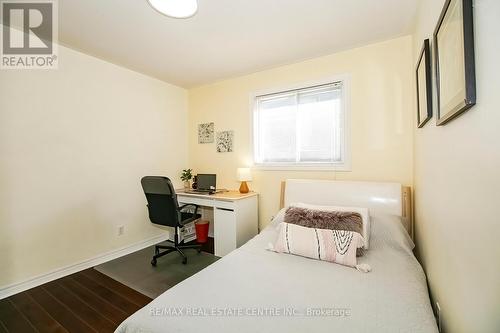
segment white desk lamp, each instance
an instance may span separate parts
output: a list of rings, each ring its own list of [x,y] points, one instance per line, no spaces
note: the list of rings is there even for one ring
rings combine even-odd
[[[237,177],[240,182],[241,180],[241,184],[239,190],[240,193],[247,193],[250,191],[246,182],[252,180],[252,177],[250,168],[238,168],[237,171]]]

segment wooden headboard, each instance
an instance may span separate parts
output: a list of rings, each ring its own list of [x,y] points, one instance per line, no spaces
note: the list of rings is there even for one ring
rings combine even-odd
[[[411,187],[407,186],[401,186],[401,211],[400,213],[402,217],[404,225],[412,239],[414,239],[413,209],[412,206],[412,194]],[[280,202],[280,209],[284,208],[286,200],[285,196],[286,192],[286,181],[281,181]]]

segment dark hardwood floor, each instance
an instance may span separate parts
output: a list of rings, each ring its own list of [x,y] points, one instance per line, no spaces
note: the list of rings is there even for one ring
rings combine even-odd
[[[122,284],[93,269],[88,269],[12,296],[5,299],[0,300],[0,333],[9,332],[13,333],[36,332],[113,332],[122,321],[152,300],[150,298]]]

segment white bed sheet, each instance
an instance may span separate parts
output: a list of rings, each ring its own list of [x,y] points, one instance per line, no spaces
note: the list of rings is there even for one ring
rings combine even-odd
[[[171,333],[176,332],[307,332],[360,332],[381,333],[402,332],[423,333],[438,332],[430,305],[424,272],[411,251],[412,243],[402,234],[404,230],[398,220],[386,216],[372,218],[372,239],[370,248],[358,262],[371,265],[371,273],[363,273],[348,267],[286,254],[278,254],[266,250],[268,244],[274,241],[277,235],[276,227],[270,226],[246,244],[210,266],[168,290],[122,323],[115,331],[120,333],[153,332]],[[321,316],[307,316],[307,308],[346,309],[346,315],[338,316],[338,312]],[[255,316],[256,311],[268,311],[266,316]],[[295,315],[290,315],[290,311],[296,311]],[[282,315],[286,308],[288,315]],[[192,315],[186,313],[191,309]]]

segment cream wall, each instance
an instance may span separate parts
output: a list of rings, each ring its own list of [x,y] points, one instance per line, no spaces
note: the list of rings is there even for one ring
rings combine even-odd
[[[238,188],[239,184],[236,180],[236,167],[251,165],[252,160],[249,97],[252,92],[274,88],[279,89],[284,87],[309,81],[320,80],[342,74],[349,74],[351,78],[351,114],[352,172],[315,171],[271,171],[253,170],[254,181],[249,186],[260,193],[260,227],[266,226],[271,216],[278,211],[280,181],[289,178],[313,178],[394,181],[411,185],[413,176],[412,163],[413,60],[412,55],[412,38],[407,36],[286,66],[276,68],[196,88],[189,90],[189,153],[190,165],[196,172],[217,173],[219,187]],[[214,121],[216,130],[235,130],[234,153],[216,153],[214,144],[197,144],[197,124]]]
[[[59,70],[0,71],[0,287],[24,280],[161,234],[163,231],[149,224],[140,179],[143,175],[152,174],[177,175],[187,163],[187,92],[182,89],[60,46]],[[117,225],[125,225],[125,235],[117,236]]]
[[[500,45],[498,34],[500,30],[500,2],[496,0],[476,0],[474,9],[477,92],[477,105],[458,118],[441,127],[435,126],[435,117],[421,129],[415,130],[415,202],[417,247],[420,259],[426,271],[431,292],[434,300],[440,302],[444,332],[479,332],[486,333],[500,332],[500,243],[497,238],[500,233],[500,219],[498,213],[500,198],[500,133],[499,129],[500,117],[498,98],[500,86],[500,65],[499,61]],[[414,43],[414,60],[415,64],[423,39],[431,37],[445,0],[422,0],[417,21]]]

